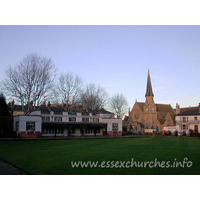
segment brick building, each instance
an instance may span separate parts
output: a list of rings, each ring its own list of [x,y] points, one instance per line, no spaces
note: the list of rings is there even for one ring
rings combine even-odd
[[[127,128],[130,132],[130,130],[139,131],[144,131],[144,129],[156,129],[156,131],[163,131],[163,127],[166,126],[174,126],[175,124],[175,116],[176,114],[170,104],[156,104],[154,101],[154,96],[151,83],[150,74],[148,70],[147,83],[145,98],[145,102],[138,102],[136,101],[132,109],[133,110],[129,110],[129,114],[127,122]]]

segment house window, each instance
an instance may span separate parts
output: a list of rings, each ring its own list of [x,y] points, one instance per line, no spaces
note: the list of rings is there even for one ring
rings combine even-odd
[[[26,122],[26,131],[34,131],[35,129],[35,122]]]
[[[182,130],[188,130],[188,125],[182,125]]]
[[[70,132],[70,134],[75,134],[75,128],[69,128],[68,132],[69,130]],[[68,133],[69,135],[69,132]]]
[[[76,118],[74,117],[69,117],[69,121],[72,122],[76,122]]]
[[[56,134],[63,134],[64,130],[63,132],[63,128],[57,127],[56,130]]]
[[[61,115],[62,115],[62,111],[54,111],[54,114]]]
[[[93,118],[93,122],[99,122],[99,118]]]
[[[92,133],[92,129],[90,128],[86,128],[85,133],[87,134],[91,134]]]
[[[139,114],[135,114],[135,119],[138,120],[139,118]]]
[[[100,132],[100,128],[94,128],[94,133],[95,133],[99,134]]]
[[[194,117],[194,120],[197,120],[197,117]]]
[[[112,128],[113,132],[117,132],[118,130],[118,124],[117,123],[113,123],[112,126]]]
[[[54,120],[56,122],[61,122],[62,121],[62,117],[55,117]]]
[[[50,117],[48,117],[44,116],[43,118],[42,116],[42,121],[46,122],[50,121]]]
[[[82,122],[89,122],[89,118],[82,118]]]
[[[187,122],[188,121],[188,117],[186,118],[187,117],[183,117],[183,122]]]

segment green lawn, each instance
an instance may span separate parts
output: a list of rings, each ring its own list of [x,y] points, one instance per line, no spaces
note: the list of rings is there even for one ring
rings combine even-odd
[[[78,174],[88,174],[86,175],[95,174],[125,174],[129,175],[133,174],[144,175],[153,174],[151,175],[162,174],[200,174],[200,155],[199,151],[200,147],[200,139],[194,138],[170,138],[148,137],[146,138],[119,138],[97,139],[81,139],[59,140],[41,140],[7,141],[0,141],[0,157],[32,174],[38,175],[43,174],[51,175]],[[79,167],[73,168],[71,165],[71,161],[98,161],[97,167],[85,167],[83,168]],[[191,161],[188,166],[192,163],[191,167],[187,167],[186,163],[184,168],[182,167],[173,167],[174,161],[182,162],[184,158],[188,158],[188,161]],[[136,162],[153,162],[150,167],[147,163],[146,167],[136,167],[135,165],[131,167],[131,159]],[[159,162],[166,161],[171,163],[166,167],[159,167],[158,164],[154,168],[155,158]],[[110,161],[110,163],[103,163],[101,168],[99,165],[104,161]],[[127,168],[123,162],[125,161],[128,163]],[[122,163],[117,164],[116,161],[122,161]]]

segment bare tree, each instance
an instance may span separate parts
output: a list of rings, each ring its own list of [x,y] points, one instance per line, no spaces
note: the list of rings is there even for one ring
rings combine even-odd
[[[61,73],[60,77],[59,78],[58,88],[57,93],[61,95],[60,100],[61,98],[62,103],[66,104],[68,109],[69,105],[74,105],[80,102],[80,96],[82,88],[83,81],[81,77],[70,72],[65,72],[67,73]]]
[[[121,118],[127,113],[128,109],[128,102],[126,98],[125,98],[123,94],[117,94],[119,93],[115,94],[111,97],[110,102],[110,108],[117,116],[117,118]]]
[[[43,101],[45,94],[49,92],[52,88],[54,79],[56,74],[56,69],[54,64],[52,60],[48,58],[40,56],[35,53],[26,56],[26,57],[14,67],[9,67],[6,71],[6,79],[1,82],[6,95],[10,97],[16,98],[23,105],[27,104],[27,111],[31,110],[30,109],[30,102],[33,101],[33,105],[35,106],[39,105]]]
[[[83,108],[84,111],[95,113],[106,105],[108,95],[107,94],[106,90],[100,86],[95,86],[97,85],[91,83],[87,85],[81,95],[81,100]]]

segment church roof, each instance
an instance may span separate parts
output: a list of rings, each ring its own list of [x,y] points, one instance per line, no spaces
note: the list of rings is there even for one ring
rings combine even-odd
[[[145,97],[148,96],[154,96],[151,83],[150,74],[148,69],[148,73],[147,82],[146,93]]]
[[[138,105],[143,112],[143,108],[145,104],[146,103],[141,102],[137,102]]]
[[[170,104],[156,104],[156,108],[158,113],[156,114],[158,115],[157,118],[159,120],[161,124],[164,124],[165,123],[165,119],[167,115],[167,113],[169,113],[173,121],[175,120],[175,115],[176,115],[173,109]]]
[[[167,112],[175,114],[174,110],[173,109],[170,104],[156,104],[157,111],[160,112]]]
[[[156,106],[156,111],[159,112],[166,112],[167,114],[167,112],[175,114],[175,112],[171,106],[170,104],[155,104]],[[143,112],[144,110],[145,103],[141,102],[137,102],[138,105]]]

